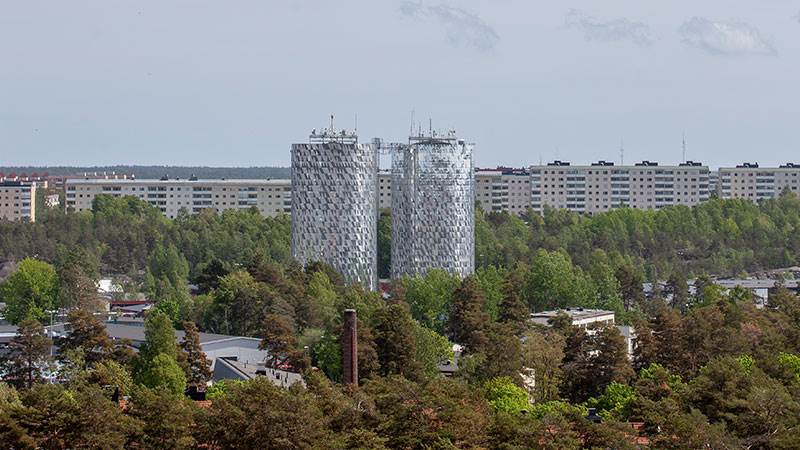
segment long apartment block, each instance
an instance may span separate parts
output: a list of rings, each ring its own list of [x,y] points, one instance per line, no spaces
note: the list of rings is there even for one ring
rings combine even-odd
[[[145,201],[160,209],[167,218],[176,218],[181,208],[190,213],[197,213],[205,209],[212,209],[218,212],[233,209],[257,208],[263,215],[268,216],[291,212],[291,180],[270,180],[220,179],[208,180],[182,179],[139,180],[135,179],[69,179],[65,181],[66,207],[78,211],[91,210],[93,201],[97,195],[104,194],[116,197],[133,196]]]
[[[475,196],[481,207],[486,212],[499,212],[503,211],[520,214],[526,211],[531,205],[531,173],[526,169],[519,169],[504,167],[498,167],[494,169],[476,169],[474,176],[475,190]]]
[[[0,180],[0,219],[16,221],[35,221],[35,207],[37,183],[35,182]]]
[[[615,166],[612,162],[601,161],[589,165],[573,166],[569,162],[555,161],[546,165],[531,166],[531,209],[541,212],[545,206],[588,214],[598,213],[621,207],[630,207],[640,209],[658,209],[673,205],[695,205],[709,198],[709,168],[699,163],[688,161],[679,165],[661,166],[654,162],[646,161],[632,165]]]
[[[732,168],[719,168],[719,175],[720,190],[722,198],[742,198],[754,201],[777,197],[786,189],[800,195],[800,164],[787,163],[776,168],[762,168],[756,163],[745,163]]]

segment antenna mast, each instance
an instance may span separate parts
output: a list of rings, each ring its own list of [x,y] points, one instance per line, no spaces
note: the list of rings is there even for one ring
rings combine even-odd
[[[684,164],[686,161],[686,151],[687,147],[686,142],[685,133],[684,131],[682,142],[682,157]]]
[[[620,165],[623,166],[624,164],[624,138],[621,138],[620,150]]]

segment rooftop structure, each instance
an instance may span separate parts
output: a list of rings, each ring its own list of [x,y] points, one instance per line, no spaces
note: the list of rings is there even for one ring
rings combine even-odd
[[[223,380],[233,380],[246,381],[260,376],[264,377],[277,386],[285,388],[289,388],[296,383],[306,386],[301,374],[285,370],[269,368],[262,363],[255,363],[244,361],[240,361],[236,358],[230,357],[221,357],[217,358],[212,377],[213,381],[217,382]]]

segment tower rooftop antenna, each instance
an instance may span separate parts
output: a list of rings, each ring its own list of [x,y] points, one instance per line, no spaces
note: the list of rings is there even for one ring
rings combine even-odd
[[[620,151],[619,149],[620,155],[620,165],[623,166],[624,164],[624,138],[621,138],[620,145]]]
[[[686,152],[687,148],[685,132],[683,133],[682,146],[682,162],[686,163]]]

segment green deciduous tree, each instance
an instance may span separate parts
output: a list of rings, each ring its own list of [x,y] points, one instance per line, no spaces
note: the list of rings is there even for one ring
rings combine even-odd
[[[527,411],[530,405],[528,398],[528,393],[523,389],[516,385],[510,377],[498,377],[488,380],[484,385],[485,397],[494,411],[501,411],[511,413],[520,413],[523,411]]]
[[[433,329],[439,333],[444,334],[447,322],[447,314],[450,309],[453,294],[459,284],[458,278],[441,270],[435,269],[430,271],[424,276],[417,276],[402,279],[401,283],[404,291],[405,301],[410,305],[412,316],[426,327]]]
[[[183,395],[186,385],[186,378],[184,370],[180,367],[175,358],[166,354],[162,353],[155,356],[140,373],[138,377],[138,382],[150,388],[162,388],[176,397]]]
[[[55,308],[59,287],[58,276],[53,266],[45,262],[31,258],[27,258],[19,263],[17,270],[8,277],[0,286],[0,301],[7,303],[3,314],[9,322],[16,324],[26,319],[32,319],[40,321],[49,320],[49,311]]]
[[[596,294],[590,279],[583,274],[582,270],[574,266],[567,255],[561,252],[550,252],[540,249],[535,256],[526,281],[524,296],[530,308],[534,311],[540,311],[557,308],[574,307],[592,307],[596,305]]]
[[[445,337],[428,328],[423,326],[416,321],[414,329],[416,344],[416,353],[415,358],[420,365],[424,373],[430,377],[439,375],[438,364],[445,361],[454,361],[453,344]]]

